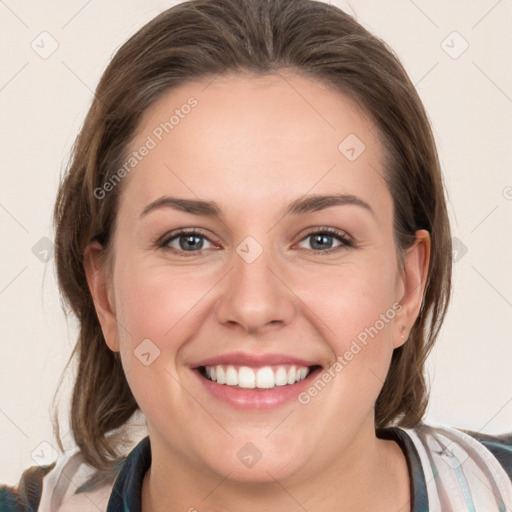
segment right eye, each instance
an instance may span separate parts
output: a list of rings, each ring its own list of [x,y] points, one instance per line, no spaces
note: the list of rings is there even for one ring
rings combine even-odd
[[[179,256],[189,257],[211,247],[204,247],[204,240],[205,241],[213,246],[213,244],[205,235],[193,228],[189,229],[176,231],[164,237],[159,243],[159,247],[165,250],[167,250]]]

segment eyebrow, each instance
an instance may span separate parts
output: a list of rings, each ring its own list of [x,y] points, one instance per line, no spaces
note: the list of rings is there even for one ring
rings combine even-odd
[[[368,211],[375,217],[375,213],[371,207],[367,202],[356,196],[349,194],[335,194],[333,195],[310,195],[295,200],[289,204],[285,212],[284,216],[291,215],[299,215],[319,211],[334,206],[353,205],[358,206]],[[154,201],[145,207],[141,214],[142,217],[155,210],[163,208],[170,208],[192,214],[222,218],[222,211],[215,201],[209,201],[186,199],[168,196],[164,196]]]

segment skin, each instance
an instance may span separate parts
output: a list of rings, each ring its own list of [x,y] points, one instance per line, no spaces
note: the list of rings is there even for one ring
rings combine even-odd
[[[419,311],[426,280],[430,249],[429,233],[418,230],[415,243],[404,255],[404,269],[399,266],[393,235],[393,201],[384,181],[383,148],[373,121],[352,100],[322,84],[291,73],[270,76],[230,75],[207,81],[188,83],[170,91],[146,112],[130,150],[140,147],[153,130],[192,95],[199,103],[138,165],[122,184],[110,271],[101,265],[99,244],[93,242],[85,253],[86,272],[106,341],[111,350],[120,352],[128,382],[147,421],[152,450],[152,467],[143,484],[143,510],[254,511],[309,511],[409,510],[409,481],[405,459],[396,442],[377,439],[374,428],[374,405],[388,370],[393,349],[404,343]],[[189,369],[193,363],[209,357],[236,351],[252,353],[282,353],[316,361],[326,369],[349,348],[352,341],[398,302],[402,308],[307,406],[294,400],[273,410],[241,412],[210,397]],[[283,217],[287,204],[305,195],[347,193],[367,201],[374,213],[356,205],[335,206],[312,213]],[[224,213],[220,220],[163,207],[140,217],[146,205],[165,195],[215,201]],[[197,227],[205,236],[202,250],[181,257],[155,245],[155,239],[184,227]],[[327,241],[332,252],[317,250],[306,229],[312,227],[333,227],[347,234],[356,245],[347,248],[335,237]],[[349,161],[337,148],[348,134],[356,134],[367,148],[355,161]],[[235,249],[249,235],[264,249],[260,256],[249,265]],[[161,354],[147,367],[133,355],[142,340],[150,338]],[[261,460],[250,469],[240,462],[236,453],[249,441],[263,454]],[[180,251],[179,238],[169,244]],[[405,338],[399,331],[405,325]]]

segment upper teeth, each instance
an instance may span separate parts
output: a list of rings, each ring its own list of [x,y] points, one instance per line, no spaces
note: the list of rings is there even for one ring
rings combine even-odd
[[[227,367],[220,365],[214,366],[205,366],[205,372],[209,379],[220,384],[252,389],[256,388],[267,389],[277,386],[281,386],[293,384],[306,378],[310,371],[309,367],[302,367],[293,365],[272,367],[267,366],[256,369],[245,366],[235,367],[229,364]]]

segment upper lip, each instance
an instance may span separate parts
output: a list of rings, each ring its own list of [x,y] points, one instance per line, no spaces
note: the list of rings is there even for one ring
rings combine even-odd
[[[285,354],[252,354],[240,352],[235,352],[216,356],[206,359],[200,361],[190,366],[193,368],[197,368],[205,366],[228,365],[255,367],[286,365],[286,364],[307,367],[320,365],[316,362],[299,358]]]

